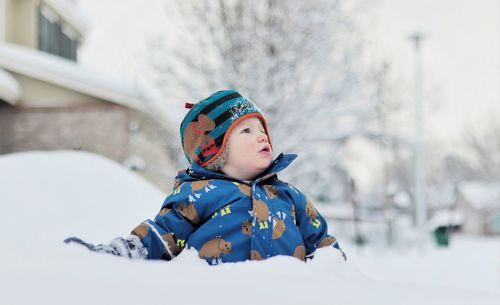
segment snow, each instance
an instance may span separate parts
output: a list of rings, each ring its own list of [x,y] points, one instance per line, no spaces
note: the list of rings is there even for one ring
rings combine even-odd
[[[86,33],[90,25],[89,17],[84,14],[79,8],[77,2],[73,0],[45,0],[45,3],[49,5],[53,9],[57,11],[59,15],[64,17],[68,23],[69,23],[82,34],[82,37]]]
[[[160,207],[165,195],[149,183],[120,165],[103,157],[83,152],[60,151],[56,152],[27,152],[0,156],[0,202],[1,206],[0,223],[1,236],[0,269],[0,304],[156,304],[160,303],[207,304],[335,304],[497,304],[500,299],[500,240],[496,238],[458,237],[452,240],[450,249],[437,249],[430,247],[420,253],[410,249],[383,250],[374,248],[359,251],[339,237],[350,259],[345,263],[334,249],[325,249],[318,251],[315,259],[305,264],[291,257],[277,257],[261,262],[247,262],[211,267],[198,258],[195,251],[185,251],[173,262],[153,261],[134,261],[90,252],[77,245],[66,245],[61,242],[66,237],[75,235],[92,242],[107,242],[114,237],[127,234],[138,223],[153,216]]]
[[[457,211],[446,209],[448,210],[440,210],[435,212],[429,222],[429,227],[434,229],[441,226],[459,226],[464,224],[465,220],[465,216],[462,211]]]

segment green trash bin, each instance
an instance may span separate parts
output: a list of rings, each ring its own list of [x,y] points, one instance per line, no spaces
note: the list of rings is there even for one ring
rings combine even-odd
[[[447,247],[449,246],[450,228],[447,226],[438,226],[434,231],[434,237],[438,246],[441,247]]]

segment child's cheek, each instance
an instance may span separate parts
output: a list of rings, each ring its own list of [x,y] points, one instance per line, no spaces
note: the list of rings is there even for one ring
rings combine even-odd
[[[245,147],[244,145],[245,149],[245,153],[248,154],[252,151],[256,149],[256,145],[252,143],[246,143]]]

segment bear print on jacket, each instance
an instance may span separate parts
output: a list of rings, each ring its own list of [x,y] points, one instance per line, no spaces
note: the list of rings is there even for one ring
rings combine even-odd
[[[284,220],[277,218],[273,218],[273,225],[272,238],[273,240],[281,238],[286,229],[285,223]]]
[[[245,220],[242,224],[242,233],[246,235],[250,235],[252,231],[252,222],[249,220]]]
[[[196,224],[200,222],[200,220],[197,212],[196,209],[193,204],[187,203],[182,203],[177,206],[177,211],[184,217],[192,224]]]
[[[293,256],[303,261],[305,260],[306,249],[305,248],[303,245],[298,245],[300,246],[297,246],[293,254]]]
[[[268,220],[269,214],[269,209],[267,205],[264,201],[260,200],[255,200],[254,198],[253,204],[254,204],[253,208],[253,212],[256,217],[257,217],[259,223],[260,222],[264,222]]]
[[[221,254],[227,254],[231,253],[231,248],[232,246],[230,242],[226,241],[222,238],[218,237],[218,238],[213,239],[206,242],[199,251],[199,257],[202,258],[206,257],[209,258],[213,258],[220,259]]]
[[[279,192],[278,192],[277,188],[274,187],[270,185],[265,185],[263,186],[269,198],[269,199],[273,199],[277,197]]]

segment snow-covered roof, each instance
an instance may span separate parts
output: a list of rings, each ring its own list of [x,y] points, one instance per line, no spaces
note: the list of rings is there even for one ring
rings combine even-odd
[[[43,0],[48,5],[62,18],[80,33],[81,36],[85,36],[90,24],[89,19],[82,12],[75,1],[67,0]]]
[[[495,207],[500,208],[500,184],[487,183],[478,181],[469,181],[467,182],[462,182],[459,186],[459,190],[463,197],[473,206],[477,208],[490,208]]]
[[[16,105],[22,94],[21,88],[19,84],[15,78],[6,71],[0,68],[0,99],[1,99],[12,105]]]
[[[122,105],[140,110],[145,110],[138,92],[134,91],[131,86],[117,81],[110,77],[106,77],[102,72],[83,66],[71,61],[57,56],[21,46],[7,43],[0,43],[0,68],[47,82],[91,96]]]
[[[461,211],[454,211],[447,209],[446,210],[442,210],[436,211],[432,217],[429,222],[429,228],[434,229],[441,226],[456,226],[463,225],[465,220],[465,217]]]

